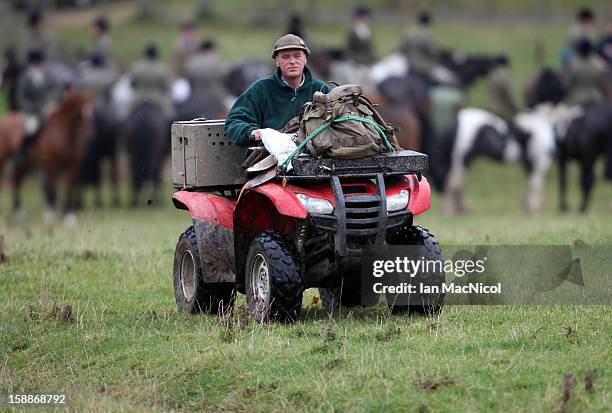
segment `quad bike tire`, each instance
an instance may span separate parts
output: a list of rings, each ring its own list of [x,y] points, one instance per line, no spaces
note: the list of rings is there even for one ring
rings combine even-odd
[[[298,320],[301,311],[304,283],[298,269],[297,255],[291,241],[280,234],[273,231],[266,231],[256,236],[252,242],[246,259],[245,276],[245,287],[248,307],[255,320],[261,323],[270,321],[291,322]]]
[[[235,285],[231,283],[205,283],[204,272],[201,264],[195,229],[190,225],[180,236],[175,250],[174,269],[174,287],[176,303],[179,310],[188,313],[198,313],[203,312],[213,314],[225,314],[232,310],[235,299]]]
[[[435,236],[426,229],[419,226],[405,224],[390,232],[387,236],[387,243],[390,245],[418,245],[424,247],[422,256],[427,260],[443,260],[442,252]],[[422,304],[397,305],[392,302],[393,298],[387,295],[387,302],[391,313],[396,314],[415,313],[423,315],[436,315],[441,312],[444,302],[444,293],[438,294],[423,295],[422,300]],[[430,285],[438,285],[441,287],[445,280],[445,275],[443,271],[430,273],[422,275],[429,278],[420,280]]]

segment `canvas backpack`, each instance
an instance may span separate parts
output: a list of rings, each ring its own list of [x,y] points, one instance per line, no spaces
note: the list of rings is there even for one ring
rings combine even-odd
[[[362,88],[358,85],[348,84],[333,88],[329,93],[315,92],[312,102],[307,102],[300,111],[299,122],[298,141],[307,140],[306,147],[312,156],[318,157],[324,154],[330,157],[346,159],[356,159],[398,149],[392,126],[386,123],[374,108],[370,101],[362,95]]]

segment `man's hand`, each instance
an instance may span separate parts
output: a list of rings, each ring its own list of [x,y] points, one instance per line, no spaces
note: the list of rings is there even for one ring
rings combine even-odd
[[[250,135],[253,139],[257,140],[261,140],[261,131],[258,129],[254,130],[253,130]]]

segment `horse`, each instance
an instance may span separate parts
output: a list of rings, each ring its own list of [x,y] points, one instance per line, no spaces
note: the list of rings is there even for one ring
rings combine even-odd
[[[562,74],[557,70],[547,67],[543,67],[536,70],[525,86],[524,93],[525,100],[529,108],[533,108],[540,104],[547,103],[557,105],[563,101],[567,93]]]
[[[579,160],[581,166],[581,175],[582,199],[579,210],[584,213],[588,208],[590,194],[594,181],[594,163],[598,156],[605,152],[607,157],[606,179],[612,179],[612,139],[606,136],[612,128],[612,113],[610,104],[589,105],[585,110],[578,107],[572,108],[569,116],[563,123],[563,127],[556,135],[556,142],[559,171],[559,207],[561,211],[567,211],[568,207],[566,194],[567,170],[566,164],[571,159]],[[563,100],[567,93],[561,73],[553,69],[545,67],[538,70],[527,84],[525,90],[525,95],[529,106],[535,106],[544,103],[558,104]],[[605,78],[610,80],[612,72],[608,71]],[[612,88],[606,88],[609,98]],[[612,81],[606,81],[605,85],[611,85]]]
[[[437,136],[432,119],[435,107],[432,97],[432,89],[425,79],[410,72],[408,61],[402,53],[393,53],[372,66],[368,77],[374,84],[381,97],[381,111],[384,117],[389,119],[392,124],[399,124],[400,130],[397,135],[402,147],[419,151],[431,155],[437,144]]]
[[[522,161],[528,176],[524,200],[525,209],[529,212],[535,212],[541,209],[543,188],[546,174],[550,167],[555,151],[555,131],[558,126],[574,115],[571,109],[563,107],[540,106],[533,110],[516,114],[514,121],[516,127],[510,127],[504,120],[485,110],[474,108],[466,108],[459,111],[456,125],[446,134],[436,156],[432,157],[433,169],[439,171],[444,197],[443,206],[447,212],[460,213],[466,210],[462,195],[464,175],[471,161],[477,156],[485,156],[498,161],[507,162]]]
[[[21,144],[24,134],[23,118],[21,114],[17,112],[11,112],[1,118],[0,119],[0,184],[1,182],[2,172],[7,162],[10,158],[18,149]]]
[[[399,144],[402,148],[420,151],[428,149],[422,146],[427,145],[430,129],[429,117],[430,103],[427,93],[417,79],[409,76],[399,77],[391,76],[376,85],[376,89],[368,88],[364,93],[371,101],[379,104],[377,109],[385,121],[396,127],[396,135]]]
[[[56,203],[58,181],[61,174],[65,174],[65,196],[63,210],[68,223],[74,220],[73,210],[74,206],[73,194],[84,156],[87,138],[91,132],[92,110],[92,103],[90,94],[72,87],[65,92],[57,107],[48,117],[43,124],[39,133],[38,139],[26,149],[25,162],[21,164],[15,169],[12,180],[13,188],[13,208],[16,216],[23,215],[20,193],[22,181],[33,168],[37,166],[43,169],[44,175],[44,191],[47,211],[45,213],[46,220],[51,220]]]
[[[587,212],[591,192],[594,182],[594,164],[600,155],[605,154],[606,158],[605,178],[612,181],[612,138],[610,134],[612,127],[612,103],[601,103],[585,107],[582,115],[575,117],[565,132],[559,135],[557,142],[559,167],[560,211],[567,211],[568,205],[566,197],[567,167],[567,160],[574,159],[580,161],[582,198],[579,209],[580,212]]]
[[[93,130],[88,142],[78,182],[78,189],[74,199],[78,207],[82,207],[82,190],[89,185],[95,187],[95,194],[94,203],[96,207],[102,207],[102,189],[101,180],[102,164],[105,160],[109,160],[109,167],[111,187],[111,198],[112,205],[116,207],[120,205],[119,194],[119,175],[118,154],[120,135],[121,135],[120,124],[114,111],[109,107],[96,107],[93,113]]]
[[[227,109],[223,103],[214,101],[205,97],[190,96],[190,98],[178,105],[175,105],[176,113],[174,117],[174,121],[186,121],[198,118],[213,119],[222,119],[226,117],[227,113]]]
[[[156,204],[159,198],[158,194],[161,178],[161,170],[166,156],[169,152],[169,122],[162,109],[159,105],[152,102],[143,102],[136,105],[132,110],[126,121],[125,130],[126,145],[129,159],[131,178],[132,194],[131,207],[141,206],[141,194],[145,185],[151,185],[151,196],[147,203]]]
[[[259,59],[246,59],[232,65],[225,77],[224,84],[227,90],[234,96],[238,96],[248,88],[252,83],[261,78],[270,75],[271,69],[271,65]]]
[[[483,55],[470,55],[449,51],[442,51],[438,57],[440,65],[451,71],[459,80],[463,88],[469,87],[480,78],[487,75],[498,63],[500,56],[492,55],[493,56]]]

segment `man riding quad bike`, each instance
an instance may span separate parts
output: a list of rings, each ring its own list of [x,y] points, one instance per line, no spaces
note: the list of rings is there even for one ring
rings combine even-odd
[[[272,55],[278,65],[275,75],[259,80],[240,96],[225,121],[176,122],[171,129],[174,183],[179,190],[172,199],[176,207],[190,211],[194,223],[180,237],[175,254],[174,287],[178,308],[188,312],[226,313],[233,305],[236,291],[246,294],[249,308],[255,320],[295,320],[299,317],[304,289],[318,287],[323,304],[330,313],[338,308],[369,304],[370,287],[361,273],[361,259],[386,251],[387,245],[419,245],[424,259],[441,260],[441,252],[433,235],[423,228],[413,225],[413,217],[427,210],[430,203],[430,187],[422,173],[427,167],[427,156],[411,151],[394,151],[387,138],[393,136],[393,128],[385,124],[357,86],[349,85],[333,89],[310,75],[305,66],[308,49],[301,38],[288,34],[276,42]],[[247,182],[241,165],[244,158],[244,145],[251,146],[262,140],[266,131],[281,129],[299,111],[300,145],[277,167],[263,159],[248,170],[262,173]],[[413,310],[424,313],[435,313],[442,307],[443,294],[398,301],[387,295],[391,311],[396,312]],[[443,282],[444,273],[416,275],[436,284]]]

